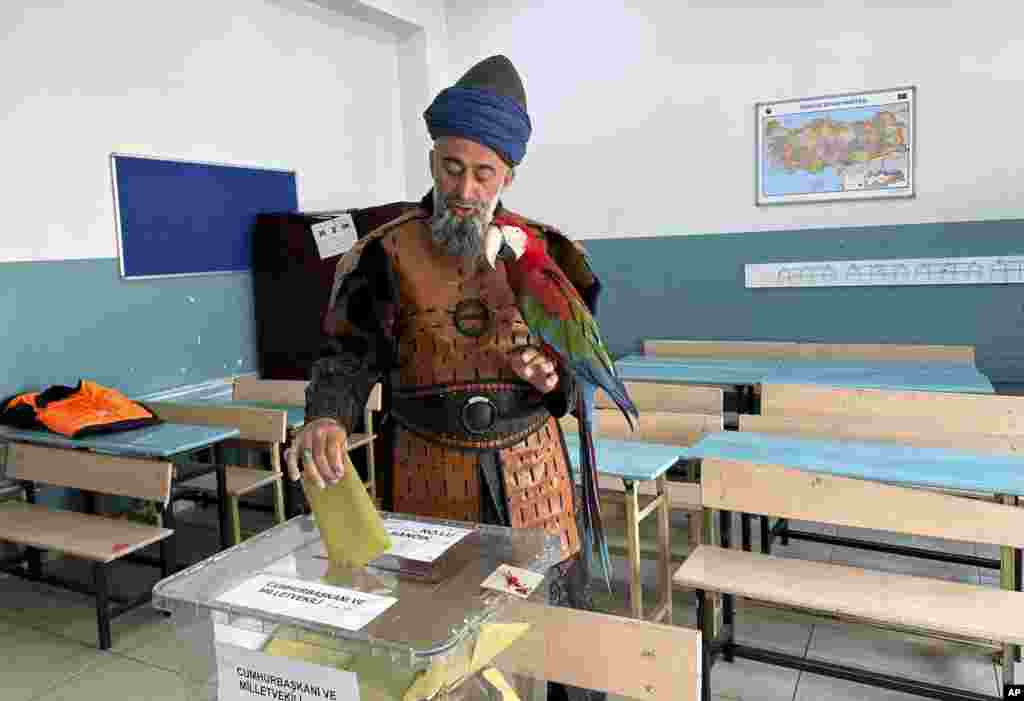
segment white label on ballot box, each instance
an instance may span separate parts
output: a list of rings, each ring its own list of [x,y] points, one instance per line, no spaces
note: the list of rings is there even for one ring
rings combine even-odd
[[[436,560],[455,544],[474,531],[468,529],[392,519],[386,519],[384,523],[392,541],[392,546],[388,551],[389,555],[419,561],[432,562]]]
[[[396,598],[376,595],[318,583],[266,575],[257,575],[234,589],[220,596],[217,600],[273,614],[282,615],[330,625],[352,631],[359,630],[397,602]]]
[[[357,237],[354,221],[350,214],[347,213],[330,220],[313,224],[311,228],[321,259],[325,259],[346,252],[356,243]]]
[[[394,519],[384,519],[384,526],[391,538],[392,546],[386,553],[396,557],[425,562],[434,562],[455,544],[473,532],[469,529]],[[327,557],[326,548],[321,541],[315,552],[318,557]]]
[[[359,701],[360,696],[357,677],[355,673],[218,643],[216,652],[218,664],[218,701],[251,701],[255,699],[289,701]]]

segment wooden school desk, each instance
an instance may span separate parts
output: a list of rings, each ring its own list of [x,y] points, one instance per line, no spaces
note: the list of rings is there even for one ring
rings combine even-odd
[[[300,381],[265,380],[250,376],[241,376],[230,382],[218,382],[165,396],[162,401],[142,400],[157,411],[178,421],[211,425],[237,426],[241,431],[239,442],[270,453],[272,472],[244,467],[228,467],[229,485],[233,477],[239,488],[229,494],[231,516],[236,541],[241,538],[238,498],[276,479],[274,509],[279,523],[301,511],[302,496],[295,484],[285,479],[281,471],[282,449],[305,424],[305,390],[308,383]],[[350,451],[365,446],[367,450],[368,490],[372,496],[376,496],[375,465],[372,443],[374,439],[372,411],[380,411],[381,387],[378,383],[372,390],[364,411],[364,421],[369,432],[349,435],[347,445]],[[210,489],[200,477],[189,485],[201,491]],[[260,505],[247,504],[256,508],[266,508]]]
[[[212,427],[170,423],[162,423],[154,426],[78,439],[71,439],[52,432],[0,427],[0,441],[19,442],[65,449],[75,449],[116,456],[169,460],[211,448],[226,440],[237,437],[239,433],[237,428]],[[220,539],[222,548],[230,547],[230,524],[227,506],[225,465],[217,463],[210,465],[191,463],[187,465],[175,465],[173,483],[179,483],[200,474],[215,472],[217,483]],[[167,509],[167,516],[173,520],[173,509]],[[175,529],[173,524],[163,524],[166,528]],[[90,501],[90,511],[95,507]]]
[[[738,398],[737,410],[741,413],[758,413],[757,399],[762,384],[806,384],[839,387],[916,390],[937,392],[994,393],[991,381],[976,369],[974,348],[970,346],[948,346],[881,344],[832,344],[793,342],[644,340],[642,355],[628,355],[615,363],[622,378],[628,381],[670,384],[702,384],[720,386]]]
[[[599,475],[612,479],[622,479],[625,489],[626,535],[627,554],[630,570],[630,598],[631,614],[634,618],[671,624],[672,614],[670,515],[670,489],[697,490],[697,484],[668,483],[666,472],[677,463],[686,448],[672,445],[610,439],[596,439],[595,444]],[[639,524],[652,513],[657,519],[658,557],[658,603],[651,615],[645,618],[643,608],[640,557]],[[579,439],[577,434],[567,433],[564,440],[579,483]],[[640,498],[641,485],[653,483],[655,490],[651,498],[641,507]],[[602,496],[618,494],[618,489],[602,489]]]
[[[675,358],[652,356],[628,355],[615,362],[621,378],[626,381],[713,385],[738,389],[766,384],[811,384],[844,387],[974,393],[995,393],[991,381],[971,364],[956,362],[887,360],[872,361],[846,360],[714,358]]]
[[[239,436],[230,443],[238,448],[242,459],[226,467],[228,509],[232,527],[231,542],[236,544],[242,541],[239,501],[242,496],[269,486],[274,490],[273,508],[276,523],[283,523],[286,519],[285,494],[282,475],[280,450],[287,439],[287,412],[285,408],[265,408],[237,405],[229,399],[221,401],[211,399],[189,402],[179,398],[170,401],[146,402],[146,406],[162,419],[181,423],[232,428],[239,430]],[[209,483],[209,474],[192,479],[181,485],[182,490],[205,501],[207,492],[216,492],[216,485]],[[252,466],[252,452],[269,451],[271,470]],[[223,451],[213,446],[214,463],[224,463]]]
[[[799,437],[742,431],[710,434],[685,450],[687,457],[699,459],[710,472],[702,493],[707,505],[722,495],[741,514],[746,504],[759,514],[937,537],[955,530],[951,538],[973,542],[1002,543],[1000,560],[991,562],[973,556],[937,554],[925,549],[901,547],[903,554],[1000,569],[1000,587],[1014,599],[1020,591],[1020,536],[1007,540],[980,540],[970,535],[989,535],[1019,517],[1018,498],[1024,491],[1024,459],[1018,455],[918,446],[879,441]],[[731,636],[733,594],[774,602],[864,618],[863,612],[878,603],[877,624],[915,632],[936,631],[976,644],[1001,643],[1005,678],[1012,680],[1014,660],[1019,658],[1019,633],[1008,634],[999,626],[971,626],[976,617],[970,596],[999,598],[1000,594],[982,585],[953,584],[904,575],[852,574],[857,568],[809,562],[805,570],[810,582],[831,567],[852,573],[833,589],[844,589],[842,602],[824,607],[805,603],[826,588],[825,579],[804,588],[792,586],[799,581],[800,560],[759,558],[763,583],[772,578],[788,581],[790,594],[766,594],[756,586],[711,588],[723,592],[722,623],[704,618],[709,642],[719,628]],[[723,653],[728,661],[733,654],[759,660],[901,690],[937,698],[984,698],[979,695],[816,660],[801,659],[740,645]],[[951,590],[949,621],[943,619],[945,608],[915,607],[917,600],[882,612],[886,599],[873,584],[887,577],[901,582],[900,597],[911,583],[922,593]],[[701,589],[712,579],[734,579],[717,561],[709,565],[699,558],[676,573],[676,583]],[[730,552],[731,511],[720,510],[721,549]],[[840,540],[824,535],[812,539],[827,543]],[[749,534],[744,534],[743,551],[750,550]],[[767,556],[767,539],[762,535],[762,549]],[[896,498],[883,497],[905,487]],[[922,612],[932,621],[925,626]],[[1021,600],[1009,602],[1019,609]]]
[[[1024,458],[1014,455],[1005,455],[876,441],[799,437],[743,431],[729,431],[707,435],[692,446],[683,449],[687,458],[713,458],[756,462],[821,472],[896,485],[936,489],[982,497],[1014,505],[1024,493]],[[961,554],[939,553],[922,549],[858,541],[857,547],[999,570],[1005,588],[1021,589],[1020,550],[1003,548],[1000,559],[996,560]],[[790,537],[844,545],[851,544],[826,535],[790,531]],[[769,553],[772,534],[767,532],[767,518],[762,518],[761,545],[763,552]],[[750,549],[749,527],[744,524],[742,537],[743,549]]]

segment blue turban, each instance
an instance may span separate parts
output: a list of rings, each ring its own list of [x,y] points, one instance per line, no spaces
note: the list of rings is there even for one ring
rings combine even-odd
[[[490,148],[500,155],[510,166],[518,165],[523,159],[532,130],[531,122],[525,107],[525,96],[518,75],[508,59],[498,55],[478,64],[453,86],[442,91],[423,114],[432,140],[447,136],[467,138]]]

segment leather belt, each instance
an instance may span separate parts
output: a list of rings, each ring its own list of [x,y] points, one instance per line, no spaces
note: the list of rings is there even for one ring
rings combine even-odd
[[[393,391],[390,414],[399,424],[431,441],[446,444],[446,439],[462,444],[469,443],[481,444],[490,449],[498,449],[519,443],[526,436],[543,426],[550,416],[539,394],[531,387],[504,385],[499,389],[489,388],[485,385],[432,393]]]

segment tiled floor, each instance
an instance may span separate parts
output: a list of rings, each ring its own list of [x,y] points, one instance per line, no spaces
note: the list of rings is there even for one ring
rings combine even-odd
[[[193,650],[179,639],[171,622],[148,606],[114,620],[112,651],[97,651],[94,609],[87,597],[2,576],[0,584],[0,694],[1,701],[94,701],[116,699],[164,701],[197,701],[210,698],[211,688],[202,680],[184,680],[174,671]],[[740,602],[736,618],[736,639],[782,651],[850,664],[994,694],[998,693],[1001,669],[984,650],[861,626],[840,624],[821,618]],[[868,701],[901,701],[912,696],[738,659],[732,664],[717,662],[711,675],[714,698],[732,701],[817,701],[821,699]],[[789,547],[774,546],[778,555],[855,564],[997,586],[993,571],[981,573],[972,567],[950,566],[791,539]],[[215,516],[210,509],[200,509],[180,516],[184,546],[207,554],[216,548]],[[137,592],[153,584],[156,572],[150,568],[121,565],[117,579],[120,588]],[[676,592],[674,623],[693,626],[695,617],[692,593]],[[88,582],[89,569],[71,560],[54,563],[61,574]],[[616,596],[625,597],[625,562],[615,557]],[[971,546],[914,539],[913,545],[975,551]],[[653,592],[656,575],[653,563],[644,562],[646,591]],[[839,528],[839,535],[884,539],[885,535]],[[673,537],[685,541],[685,516],[675,519]],[[837,533],[813,524],[798,524],[801,529]],[[244,512],[247,525],[265,517]],[[1017,679],[1024,677],[1024,665],[1017,664]],[[992,551],[978,551],[980,555],[993,557]],[[758,529],[755,520],[754,541],[757,546]]]

